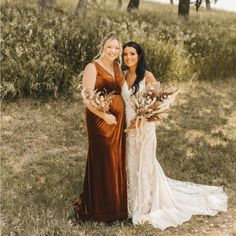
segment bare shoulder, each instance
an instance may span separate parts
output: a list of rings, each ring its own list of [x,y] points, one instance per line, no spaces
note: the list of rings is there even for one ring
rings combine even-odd
[[[152,72],[148,71],[146,71],[146,78],[145,76],[146,80],[146,83],[155,83],[156,81],[156,80]]]
[[[84,71],[84,73],[95,73],[96,75],[96,68],[94,64],[92,63],[88,63],[85,68]]]
[[[90,88],[94,89],[96,79],[97,75],[97,73],[95,65],[92,63],[88,63],[90,64],[87,64],[84,70],[82,82],[83,88]]]
[[[95,78],[97,75],[97,71],[95,65],[92,63],[88,63],[90,64],[87,64],[84,70],[83,77],[84,79],[91,78]]]

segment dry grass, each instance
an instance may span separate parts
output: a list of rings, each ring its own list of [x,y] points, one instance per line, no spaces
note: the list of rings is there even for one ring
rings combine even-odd
[[[203,82],[192,82],[178,85],[182,91],[168,121],[156,130],[158,142],[157,155],[167,175],[174,178],[209,184],[224,185],[229,196],[229,206],[228,213],[221,213],[214,217],[200,216],[195,216],[188,222],[176,228],[171,228],[163,232],[147,224],[134,227],[129,221],[108,225],[91,222],[80,224],[74,222],[72,204],[74,198],[81,192],[86,159],[87,143],[83,109],[81,101],[51,101],[45,102],[33,100],[21,100],[14,103],[2,103],[1,137],[2,141],[2,179],[1,221],[2,235],[86,235],[208,235],[232,235],[235,230],[236,215],[235,170],[236,145],[234,128],[236,92],[231,89],[236,87],[235,79],[209,83]]]
[[[1,121],[1,213],[0,220],[2,235],[44,236],[49,235],[142,235],[171,235],[176,236],[183,235],[236,235],[236,191],[236,173],[236,147],[235,120],[236,82],[233,78],[228,80],[211,82],[195,82],[178,84],[182,91],[168,121],[157,129],[158,146],[157,151],[157,157],[167,175],[173,178],[201,183],[225,186],[229,197],[229,206],[228,213],[221,213],[214,217],[200,216],[195,216],[188,222],[174,229],[169,229],[163,232],[147,224],[134,227],[129,221],[108,225],[91,222],[80,224],[73,224],[74,219],[72,206],[74,198],[81,192],[86,159],[87,143],[82,102],[60,100],[58,101],[19,100],[13,103],[4,102],[2,106]],[[141,7],[154,10],[163,9],[163,15],[177,14],[176,7],[170,7],[147,3],[143,1]],[[69,12],[73,11],[76,1],[57,0],[59,7]],[[216,16],[217,12],[213,10],[211,13],[203,14],[190,13],[196,18],[202,20],[206,17]],[[14,3],[29,4],[35,4],[35,0],[16,0]],[[114,9],[116,0],[107,1]],[[12,0],[3,0],[0,4],[7,2],[13,4]],[[234,13],[225,13],[225,19]],[[124,5],[124,9],[127,4],[127,0]]]

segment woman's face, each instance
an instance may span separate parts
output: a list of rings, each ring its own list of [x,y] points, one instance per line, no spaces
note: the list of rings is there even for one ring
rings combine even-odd
[[[111,39],[107,40],[107,41],[104,46],[103,53],[104,57],[105,57],[109,60],[114,60],[119,56],[121,48],[120,50],[120,44],[118,40],[116,39]]]
[[[128,47],[128,46],[124,48],[123,55],[123,59],[126,66],[130,67],[137,66],[138,62],[138,54],[135,48],[131,47]]]

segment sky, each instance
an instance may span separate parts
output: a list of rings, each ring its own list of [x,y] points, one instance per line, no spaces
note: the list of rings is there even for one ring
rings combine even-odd
[[[215,5],[212,1],[211,7],[212,5],[212,8],[219,9],[223,10],[228,11],[236,12],[236,0],[217,0],[217,2]],[[152,1],[156,2],[165,3],[169,4],[170,2],[170,0],[149,0],[147,1]],[[178,1],[176,0],[174,0],[174,3],[178,4]]]

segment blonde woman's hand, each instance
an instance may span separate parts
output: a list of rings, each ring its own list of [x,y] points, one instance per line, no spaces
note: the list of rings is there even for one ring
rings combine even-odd
[[[114,125],[117,124],[116,118],[113,114],[109,114],[105,113],[104,118],[103,118],[106,123],[110,125]]]

